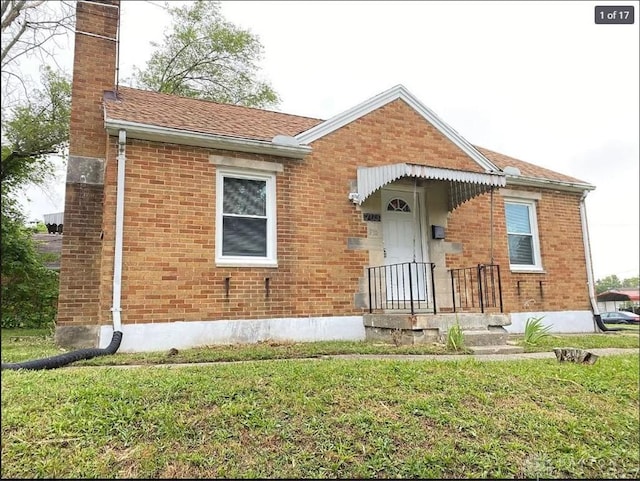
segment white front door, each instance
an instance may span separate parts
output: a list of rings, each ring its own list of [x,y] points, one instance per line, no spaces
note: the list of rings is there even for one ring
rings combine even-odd
[[[384,248],[385,280],[387,301],[408,301],[412,296],[414,300],[426,300],[426,267],[420,263],[424,262],[421,222],[421,193],[387,189],[382,189],[381,219],[382,223]],[[420,264],[409,264],[415,262]]]

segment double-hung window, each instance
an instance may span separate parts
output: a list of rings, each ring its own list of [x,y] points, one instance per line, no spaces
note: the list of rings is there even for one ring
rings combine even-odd
[[[506,225],[508,240],[508,245],[511,270],[542,270],[536,216],[535,202],[527,200],[505,200]]]
[[[216,265],[247,265],[276,266],[276,217],[275,174],[259,172],[254,173],[250,171],[218,169],[217,173],[216,196]]]

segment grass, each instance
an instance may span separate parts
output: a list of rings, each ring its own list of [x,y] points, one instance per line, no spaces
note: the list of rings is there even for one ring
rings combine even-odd
[[[621,348],[638,349],[640,346],[640,334],[637,327],[630,327],[632,328],[619,332],[612,333],[586,334],[550,334],[538,340],[535,345],[526,344],[519,336],[513,336],[516,341],[525,349],[525,352],[540,352],[549,351],[557,347],[574,347],[582,349],[605,348]]]
[[[459,361],[388,361],[323,359],[126,370],[106,367],[98,369],[80,364],[112,362],[119,364],[297,357],[351,353],[419,353],[443,347],[410,348],[366,343],[323,343],[229,346],[184,350],[169,358],[166,353],[118,354],[50,371],[2,372],[2,478],[219,478],[403,478],[636,478],[640,476],[639,367],[638,355],[603,356],[592,366],[558,362],[553,359],[484,363],[462,354]],[[49,333],[2,330],[2,361],[34,358],[58,353]],[[545,337],[548,346],[601,347],[638,347],[638,333]]]
[[[622,331],[636,332],[636,333],[640,331],[640,324],[611,324],[605,323],[605,326],[611,328],[616,328],[624,330]]]
[[[425,362],[318,360],[225,364],[167,369],[68,368],[51,371],[20,372],[10,371],[2,373],[2,477],[143,478],[373,478],[377,477],[462,478],[606,478],[639,476],[638,355],[602,357],[594,366],[559,363],[549,360],[485,363],[463,356],[456,362]]]
[[[74,366],[186,363],[306,358],[345,354],[465,354],[443,344],[435,344],[408,346],[367,342],[343,341],[325,341],[308,343],[266,342],[249,345],[220,345],[180,350],[176,355],[170,356],[166,351],[143,353],[122,353],[74,363]],[[556,347],[575,347],[584,349],[597,348],[640,348],[640,334],[637,326],[629,326],[630,329],[620,332],[604,334],[550,335],[539,340],[535,346],[525,343],[522,335],[511,335],[511,340],[524,347],[526,352],[539,352],[550,351]],[[2,362],[17,362],[45,357],[65,352],[54,344],[51,332],[47,330],[3,329],[1,338]]]

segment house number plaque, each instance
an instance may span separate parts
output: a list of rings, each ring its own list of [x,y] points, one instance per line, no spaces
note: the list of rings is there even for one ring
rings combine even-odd
[[[381,220],[381,216],[380,214],[370,213],[363,213],[363,219],[364,221],[373,222],[380,222]]]

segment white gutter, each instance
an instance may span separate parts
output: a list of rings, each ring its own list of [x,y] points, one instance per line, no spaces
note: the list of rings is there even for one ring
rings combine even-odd
[[[118,331],[122,332],[121,315],[121,289],[122,267],[123,237],[124,211],[125,173],[126,151],[126,141],[127,133],[123,128],[119,133],[118,139],[117,174],[116,222],[115,231],[115,247],[114,262],[113,285],[113,303],[111,308],[114,332]]]
[[[552,188],[557,190],[577,192],[587,192],[595,189],[595,186],[585,183],[577,183],[565,181],[553,180],[529,177],[525,177],[520,175],[513,175],[507,174],[507,185],[515,185],[535,187]]]
[[[599,312],[595,295],[595,286],[593,273],[593,269],[590,245],[589,233],[586,212],[586,207],[585,200],[589,190],[585,190],[580,201],[580,213],[584,247],[587,271],[587,276],[589,295],[593,313],[595,316],[599,315]],[[597,330],[594,318],[594,331],[598,332]]]
[[[271,141],[257,140],[210,134],[203,133],[134,122],[106,118],[105,111],[105,128],[110,135],[114,135],[126,128],[129,138],[167,143],[171,143],[217,149],[238,151],[301,159],[312,152],[312,148],[306,145],[302,145],[293,137],[277,135]]]

